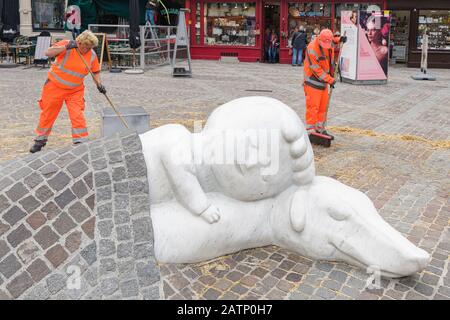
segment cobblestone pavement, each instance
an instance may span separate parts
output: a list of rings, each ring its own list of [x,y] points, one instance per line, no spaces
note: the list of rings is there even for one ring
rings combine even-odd
[[[340,263],[314,261],[277,247],[267,247],[248,250],[195,265],[159,264],[161,276],[160,287],[161,298],[176,299],[450,299],[450,273],[449,264],[450,242],[449,226],[450,212],[450,147],[450,70],[432,70],[439,80],[435,82],[418,82],[410,78],[417,70],[396,67],[390,69],[390,80],[386,86],[354,86],[340,83],[334,92],[329,118],[337,137],[331,149],[314,148],[318,174],[332,177],[366,193],[384,218],[411,241],[431,254],[433,258],[426,270],[411,277],[394,280],[381,280],[381,289],[368,289],[366,285],[369,275],[363,270]],[[104,81],[112,99],[119,106],[143,106],[150,114],[152,128],[167,123],[181,123],[191,128],[195,119],[204,121],[214,108],[237,97],[253,95],[266,95],[279,99],[294,108],[302,119],[304,114],[304,97],[300,85],[303,70],[291,66],[240,63],[236,64],[202,61],[193,61],[193,79],[173,79],[167,66],[137,76],[103,73]],[[46,75],[44,70],[0,70],[0,110],[3,117],[0,121],[0,160],[10,160],[27,154],[39,112],[36,102]],[[19,278],[9,288],[19,294],[36,279],[49,273],[48,269],[56,266],[62,250],[38,259],[30,270],[23,270],[22,264],[35,258],[32,245],[29,249],[25,240],[32,234],[36,241],[52,238],[39,236],[32,225],[18,223],[14,220],[0,222],[0,288],[14,274]],[[0,181],[0,196],[15,201],[24,219],[50,233],[49,224],[33,211],[34,201],[25,195],[20,199],[21,188],[11,184],[11,180],[26,179],[30,173],[24,169],[15,171],[2,170]],[[98,288],[106,290],[102,298],[119,298],[112,291],[121,293],[123,297],[156,297],[155,287],[150,287],[136,295],[140,283],[151,284],[154,278],[146,263],[134,266],[134,278],[118,287],[117,279],[102,278]],[[86,112],[92,140],[101,136],[101,110],[107,104],[88,80],[87,85]],[[70,125],[67,112],[63,111],[54,128],[54,134],[45,149],[55,151],[70,145]],[[72,225],[73,242],[88,249],[92,240],[82,226],[95,211],[88,211],[88,216]],[[111,217],[104,217],[104,222],[95,221],[95,243],[109,236]],[[64,233],[68,218],[64,214],[50,224],[59,233]],[[101,267],[107,271],[119,267],[117,260],[104,258]],[[63,279],[61,275],[52,277],[49,288],[56,292]],[[65,176],[52,182],[50,191],[61,188]],[[140,234],[142,230],[131,230],[135,225],[128,222],[122,230]],[[83,161],[83,153],[70,152],[74,159]],[[89,188],[80,198],[85,202],[92,194]],[[7,249],[14,245],[22,248],[11,255]],[[45,189],[32,194],[45,197]],[[11,291],[0,292],[0,296],[13,295]],[[81,298],[70,294],[58,298]],[[89,148],[91,160],[97,156]],[[2,214],[12,208],[1,208]],[[28,183],[38,183],[29,177]],[[65,151],[57,151],[58,155],[63,156]],[[5,217],[17,217],[14,213]]]

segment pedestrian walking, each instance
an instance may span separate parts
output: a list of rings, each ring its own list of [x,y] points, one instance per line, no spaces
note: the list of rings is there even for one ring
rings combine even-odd
[[[45,53],[49,58],[56,57],[56,59],[48,73],[48,78],[44,85],[41,97],[39,101],[39,106],[41,110],[38,127],[36,129],[36,133],[35,144],[31,147],[30,152],[33,153],[40,151],[46,144],[54,123],[65,101],[72,126],[72,135],[73,143],[76,144],[86,141],[88,136],[88,132],[86,122],[84,115],[85,104],[84,97],[84,78],[90,73],[85,64],[86,62],[94,74],[98,90],[105,95],[106,91],[100,80],[100,73],[101,69],[95,51],[92,49],[98,45],[98,38],[90,31],[86,30],[77,37],[76,40],[63,40],[54,44]]]
[[[306,39],[306,34],[305,30],[303,26],[302,26],[294,28],[294,32],[292,38],[292,65],[294,66],[298,66],[296,65],[302,66],[303,64],[303,51],[306,47],[307,44]]]
[[[269,49],[269,62],[271,63],[275,63],[276,61],[277,52],[279,44],[278,39],[278,37],[275,32],[276,31],[272,31],[271,36],[270,44]]]

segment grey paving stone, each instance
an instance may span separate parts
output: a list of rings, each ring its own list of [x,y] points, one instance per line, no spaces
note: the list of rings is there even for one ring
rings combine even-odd
[[[96,170],[102,170],[107,168],[107,163],[106,159],[102,158],[94,161],[92,161],[92,167]]]
[[[81,160],[77,160],[75,161],[69,165],[68,165],[67,169],[73,178],[77,178],[81,176],[83,174],[89,169],[87,165]]]
[[[129,196],[127,195],[115,195],[114,198],[114,206],[116,210],[124,210],[128,209],[129,205]]]
[[[0,211],[1,213],[5,212],[5,210],[9,207],[11,203],[5,196],[1,195],[0,196]]]
[[[107,259],[101,259],[100,262],[100,273],[101,275],[110,273],[116,271],[116,263],[114,259],[110,258],[105,258]]]
[[[67,189],[59,195],[55,197],[55,201],[58,206],[62,209],[63,209],[68,205],[74,200],[76,199],[76,197],[72,192],[70,189]]]
[[[21,209],[17,206],[15,206],[10,209],[3,215],[3,219],[7,222],[12,226],[13,226],[19,221],[23,219],[26,215],[26,213]]]
[[[41,252],[40,248],[35,243],[32,239],[30,239],[21,244],[16,250],[16,253],[21,261],[24,265],[29,265]]]
[[[80,199],[87,195],[89,191],[88,190],[85,183],[81,180],[75,182],[71,189],[74,194]]]
[[[334,270],[330,273],[329,278],[336,281],[340,283],[345,283],[345,282],[347,279],[348,275],[342,271]]]
[[[93,187],[93,175],[91,172],[89,173],[85,175],[84,175],[83,179],[89,189],[92,189]]]
[[[39,201],[44,202],[51,198],[54,194],[54,192],[46,185],[44,185],[42,186],[36,190],[36,196]]]
[[[114,192],[118,194],[129,194],[130,192],[129,185],[128,187],[128,182],[122,182],[120,183],[114,183],[113,188],[114,186]]]
[[[108,172],[96,172],[94,175],[95,187],[97,188],[111,185],[111,180],[110,176]]]
[[[158,267],[156,263],[153,259],[151,259],[147,262],[141,262],[136,264],[136,272],[138,277],[139,285],[142,287],[144,287],[152,285],[158,281],[160,280],[159,268]]]
[[[154,251],[152,245],[149,243],[142,243],[134,246],[134,258],[138,260],[141,259],[148,259],[154,255]]]
[[[69,163],[75,159],[75,156],[70,153],[65,153],[65,154],[61,156],[54,160],[54,163],[61,168],[62,168],[66,167]],[[71,147],[70,149],[67,150],[71,150]],[[61,151],[63,151],[62,149]]]
[[[98,188],[97,191],[97,198],[98,202],[110,200],[112,199],[112,191],[110,186],[108,186],[106,187]]]
[[[152,242],[153,240],[153,232],[150,218],[144,217],[142,218],[134,219],[133,221],[134,243],[147,242]]]
[[[61,211],[55,203],[51,202],[47,203],[41,210],[43,213],[47,213],[48,215],[57,216]]]
[[[107,278],[101,280],[101,284],[100,284],[102,292],[105,295],[111,295],[117,292],[118,289],[119,291],[119,280],[116,278]]]
[[[123,161],[122,154],[122,152],[120,151],[116,151],[108,153],[109,162],[110,164],[114,164],[119,163]]]
[[[151,286],[153,287],[146,288],[142,290],[143,299],[146,300],[159,300],[160,298],[159,287],[157,286]]]
[[[101,238],[106,238],[111,236],[114,225],[112,221],[113,220],[102,220],[97,223],[97,229],[99,230]]]
[[[55,273],[51,275],[46,279],[46,281],[47,287],[50,293],[53,295],[57,293],[61,290],[66,287],[66,276],[65,276],[61,274]]]
[[[50,270],[46,263],[41,259],[37,258],[33,263],[31,263],[27,269],[28,272],[31,276],[34,282],[38,282],[41,280],[50,273]]]
[[[125,167],[116,167],[118,168],[113,168],[113,173],[112,175],[113,181],[117,182],[126,179],[126,171]]]
[[[97,262],[97,246],[95,242],[94,242],[90,244],[83,249],[80,254],[87,263],[88,265],[92,265],[96,260]]]
[[[30,195],[31,196],[26,197],[19,201],[19,202],[23,208],[24,208],[27,213],[31,213],[32,212],[40,206],[41,204],[34,196]]]
[[[57,218],[53,224],[53,226],[57,232],[61,235],[64,235],[76,227],[77,225],[69,216],[67,213],[63,212]]]
[[[125,161],[127,170],[127,174],[128,178],[135,178],[146,177],[147,171],[143,154],[139,153],[138,154],[126,155],[125,157]]]
[[[39,172],[47,179],[54,175],[54,174],[60,170],[55,164],[51,163],[50,163],[39,169]]]
[[[119,243],[117,247],[117,257],[120,259],[128,257],[131,257],[133,254],[133,243],[131,242],[126,242],[122,243]]]
[[[130,222],[130,216],[128,212],[126,211],[121,211],[115,210],[114,213],[114,223],[117,225],[128,223]]]
[[[130,226],[126,225],[124,225],[116,227],[116,230],[117,240],[122,241],[126,241],[132,239],[132,230]]]
[[[112,218],[113,214],[112,205],[111,203],[107,203],[99,205],[98,204],[97,211],[97,212],[99,219],[108,219]]]
[[[21,243],[32,236],[31,232],[22,224],[15,229],[11,231],[7,237],[7,240],[12,247],[16,247]]]
[[[36,159],[36,160],[30,163],[29,165],[33,170],[37,170],[38,169],[44,165],[44,161],[43,163],[40,159]]]
[[[15,184],[14,184],[12,188],[6,191],[6,194],[9,199],[14,202],[18,201],[20,199],[25,196],[29,192],[26,188],[23,183],[19,182]]]
[[[21,265],[18,260],[14,254],[10,254],[0,262],[0,272],[5,278],[9,278],[15,274],[21,267]]]
[[[10,175],[15,180],[20,180],[31,173],[32,171],[33,170],[27,167],[23,167]]]
[[[1,260],[10,250],[7,243],[3,240],[0,240],[0,262]]]
[[[131,195],[135,195],[148,194],[149,192],[148,182],[147,180],[143,181],[139,180],[130,180],[129,183],[129,187],[130,193]]]
[[[12,180],[8,177],[4,177],[6,178],[0,179],[0,191],[1,191],[10,186],[13,184],[13,180]]]
[[[85,203],[86,203],[90,210],[94,210],[95,206],[95,194],[91,194],[90,196],[85,199]]]
[[[111,240],[105,239],[100,239],[99,244],[99,255],[102,256],[108,256],[112,255],[116,253],[116,249],[115,242]]]
[[[6,224],[0,222],[0,236],[1,236],[7,232],[10,228],[10,226]]]
[[[150,211],[150,205],[148,196],[134,196],[132,197],[131,198],[131,214],[133,215],[141,213],[149,213]]]
[[[84,221],[92,215],[89,211],[82,203],[77,201],[67,209],[69,214],[76,222],[80,223]]]
[[[123,298],[129,298],[138,296],[139,292],[139,289],[137,280],[133,279],[133,280],[124,281],[120,283],[120,287],[121,293]]]
[[[48,184],[56,191],[60,191],[64,189],[68,184],[71,180],[67,174],[63,172],[58,172],[55,176],[48,180]]]
[[[15,278],[7,285],[7,289],[14,298],[17,298],[29,288],[33,285],[33,282],[30,276],[25,272],[23,272]]]
[[[136,135],[130,135],[130,136],[122,138],[121,141],[123,150],[127,153],[141,151],[141,144],[139,138],[138,140]]]

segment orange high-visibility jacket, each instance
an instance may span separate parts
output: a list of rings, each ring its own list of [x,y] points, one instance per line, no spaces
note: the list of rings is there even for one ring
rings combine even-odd
[[[304,69],[304,84],[314,88],[323,90],[327,88],[327,84],[331,84],[334,79],[334,48],[326,49],[322,48],[319,44],[319,39],[315,38],[308,46],[305,56]],[[338,43],[340,39],[339,37],[335,37],[332,42]]]
[[[56,58],[55,62],[52,63],[52,66],[48,74],[48,78],[57,86],[63,89],[74,89],[74,88],[82,85],[85,77],[90,73],[74,48],[61,53]],[[95,51],[90,49],[86,54],[82,55],[87,64],[91,69],[94,74],[100,71],[100,67]],[[59,46],[65,46],[70,40],[64,40],[55,44]]]

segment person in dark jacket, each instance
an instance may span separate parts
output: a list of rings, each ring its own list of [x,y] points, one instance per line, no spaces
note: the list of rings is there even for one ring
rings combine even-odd
[[[307,39],[305,30],[303,26],[300,26],[295,28],[292,38],[292,65],[295,66],[302,66],[303,64],[303,51],[306,47],[307,43]]]

